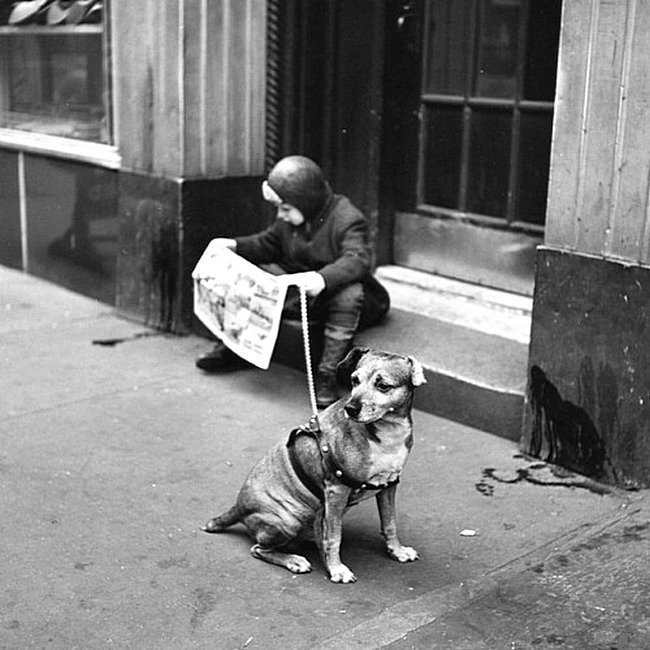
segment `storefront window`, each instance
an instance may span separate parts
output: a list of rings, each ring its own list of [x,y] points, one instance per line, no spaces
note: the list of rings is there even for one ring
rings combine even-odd
[[[108,54],[105,21],[105,0],[36,0],[9,3],[0,1],[0,127],[111,145],[110,112],[110,87],[108,73]]]

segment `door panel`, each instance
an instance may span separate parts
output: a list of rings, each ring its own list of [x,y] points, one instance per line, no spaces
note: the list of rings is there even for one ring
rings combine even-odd
[[[542,243],[542,239],[522,232],[502,231],[489,228],[478,228],[470,224],[451,219],[437,219],[424,215],[409,213],[397,213],[395,220],[395,257],[403,266],[483,285],[499,288],[524,295],[532,295],[533,287],[530,276],[534,263],[536,247]]]

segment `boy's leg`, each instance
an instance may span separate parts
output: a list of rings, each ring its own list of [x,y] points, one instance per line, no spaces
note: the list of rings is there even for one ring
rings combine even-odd
[[[336,379],[336,372],[338,364],[343,360],[351,348],[358,327],[364,300],[363,284],[359,283],[354,283],[333,294],[321,294],[317,300],[318,306],[324,317],[324,329],[323,350],[316,374],[316,399],[318,408],[325,408],[338,399],[338,389]]]

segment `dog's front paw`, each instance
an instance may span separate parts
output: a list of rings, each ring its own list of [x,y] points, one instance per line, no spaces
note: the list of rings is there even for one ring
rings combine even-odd
[[[406,546],[398,546],[400,547],[388,548],[388,552],[391,557],[397,561],[402,562],[409,562],[414,561],[419,559],[419,554],[414,548]]]
[[[356,581],[355,575],[349,570],[347,566],[341,564],[337,566],[329,569],[330,577],[330,581],[337,583],[351,583]]]

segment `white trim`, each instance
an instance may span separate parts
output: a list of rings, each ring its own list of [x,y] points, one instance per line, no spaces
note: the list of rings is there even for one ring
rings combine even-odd
[[[0,128],[0,148],[7,148],[35,154],[39,154],[68,159],[81,162],[85,162],[112,169],[119,169],[121,165],[121,157],[117,147],[103,144],[30,132],[4,128]]]

